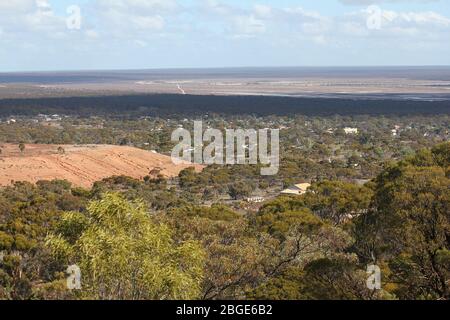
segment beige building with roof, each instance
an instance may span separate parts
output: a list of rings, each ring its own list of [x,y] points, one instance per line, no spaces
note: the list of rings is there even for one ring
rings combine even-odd
[[[302,195],[306,193],[307,191],[311,186],[311,184],[309,183],[301,183],[292,186],[282,191],[281,194],[290,195]]]

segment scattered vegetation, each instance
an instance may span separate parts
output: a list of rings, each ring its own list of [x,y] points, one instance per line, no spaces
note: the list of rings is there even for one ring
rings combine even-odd
[[[372,181],[362,185],[336,180],[321,180],[313,183],[309,192],[300,196],[281,196],[265,202],[259,209],[247,211],[233,205],[228,206],[218,201],[206,206],[201,194],[182,191],[196,186],[191,182],[207,175],[212,169],[225,179],[228,169],[210,168],[198,176],[189,171],[180,175],[179,187],[160,177],[150,177],[141,181],[123,177],[115,177],[99,182],[90,190],[77,188],[64,181],[40,182],[36,185],[18,182],[0,190],[0,299],[67,299],[82,298],[105,299],[394,299],[449,299],[449,266],[450,194],[450,143],[443,143],[386,166]],[[382,268],[382,290],[369,290],[366,286],[366,265],[374,263]],[[82,269],[82,289],[70,291],[65,285],[67,266],[77,264]]]

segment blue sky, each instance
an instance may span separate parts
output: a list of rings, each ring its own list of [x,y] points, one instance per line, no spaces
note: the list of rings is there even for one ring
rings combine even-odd
[[[380,65],[450,65],[450,1],[445,0],[261,0],[22,0],[0,1],[0,72],[38,70],[124,69],[149,68],[260,66],[331,66]],[[68,14],[67,8],[74,5],[80,8],[80,28],[73,28],[78,16]],[[71,18],[72,28],[67,27],[67,18]]]

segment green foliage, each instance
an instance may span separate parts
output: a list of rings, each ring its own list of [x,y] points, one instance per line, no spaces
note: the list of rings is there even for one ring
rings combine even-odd
[[[2,231],[0,231],[0,250],[4,250],[4,249],[8,250],[11,249],[14,243],[14,238],[10,235]]]
[[[295,267],[291,267],[286,270],[283,274],[278,277],[275,277],[271,279],[266,283],[257,288],[251,292],[249,292],[248,297],[255,300],[301,300],[306,299],[301,290],[301,284],[303,280],[303,272],[302,268]]]
[[[189,168],[182,170],[179,174],[179,182],[181,187],[183,188],[195,186],[197,180],[197,176],[194,168]]]
[[[91,202],[88,207],[86,218],[71,213],[65,214],[56,232],[48,237],[47,244],[57,257],[64,257],[68,263],[75,263],[81,268],[83,289],[80,295],[86,298],[103,299],[192,299],[199,296],[204,262],[204,253],[196,241],[187,241],[178,245],[172,240],[172,233],[167,226],[154,224],[146,212],[145,206],[140,202],[127,202],[120,194],[106,193],[101,200]]]
[[[448,144],[439,146],[431,150],[424,150],[418,153],[416,157],[408,159],[387,169],[377,178],[374,200],[375,209],[362,216],[358,219],[355,234],[358,239],[356,244],[361,256],[368,258],[371,254],[388,263],[391,275],[389,281],[395,284],[392,291],[401,298],[410,299],[417,298],[449,298],[449,289],[448,262],[446,253],[449,249],[450,219],[450,181],[445,170],[448,163]]]
[[[239,182],[234,183],[229,186],[229,194],[233,199],[237,200],[245,198],[250,196],[253,190],[252,186],[242,181],[237,181]]]
[[[51,259],[43,245],[46,235],[55,228],[63,211],[67,208],[74,210],[82,210],[86,199],[71,195],[70,183],[63,181],[41,181],[34,185],[27,183],[18,183],[0,190],[0,252],[4,254],[3,265],[0,261],[0,299],[27,299],[36,298],[35,293],[42,287],[48,288],[40,292],[40,298],[50,298],[55,296],[51,291],[52,286],[48,284],[56,280],[56,271],[62,267]],[[57,296],[64,299],[69,295],[66,290],[65,293]]]
[[[261,208],[259,212],[261,214],[265,214],[282,213],[288,211],[296,211],[306,207],[305,203],[302,197],[282,196],[270,201],[265,203]]]
[[[324,181],[313,185],[305,196],[305,203],[316,215],[337,225],[350,221],[352,218],[361,214],[368,210],[373,194],[372,190],[366,187],[339,181]]]
[[[276,213],[265,213],[257,215],[257,223],[261,230],[283,240],[294,225],[295,226],[300,229],[302,233],[309,234],[315,232],[323,226],[323,221],[312,213],[308,208],[303,208],[296,211],[291,211]]]
[[[280,176],[261,178],[257,166],[208,166],[201,174],[189,169],[180,173],[179,182],[161,177],[155,170],[143,181],[122,176],[109,178],[96,183],[92,190],[74,188],[66,181],[41,181],[36,184],[18,182],[0,190],[0,253],[4,259],[0,262],[0,299],[331,299],[448,299],[450,260],[449,245],[450,223],[449,143],[440,144],[382,169],[376,157],[388,157],[393,151],[368,134],[361,138],[338,135],[311,142],[302,149],[287,148]],[[313,175],[314,183],[307,194],[300,196],[280,196],[263,204],[257,213],[243,210],[238,201],[221,199],[227,192],[235,199],[246,197],[258,184],[269,196],[278,194],[282,181],[297,182]],[[366,264],[378,264],[382,270],[383,291],[371,291],[366,288]],[[66,287],[66,267],[73,264],[80,265],[82,272],[82,290],[70,292]],[[371,176],[375,172],[380,172],[376,179],[362,186],[338,180],[363,173]],[[331,147],[326,140],[341,139],[352,146],[352,151]],[[285,130],[284,135],[294,143],[297,138],[295,130]],[[348,168],[348,159],[360,162],[362,169]],[[343,159],[330,161],[320,158],[334,155]],[[408,144],[408,148],[415,150],[418,144]],[[133,135],[122,135],[131,141]],[[317,122],[309,125],[316,130]]]
[[[444,168],[448,168],[450,165],[450,143],[443,143],[432,148],[432,153],[434,160],[435,164],[439,166]]]
[[[224,221],[232,221],[237,219],[240,217],[239,214],[234,211],[230,208],[224,205],[219,204],[215,204],[210,207],[202,206],[184,206],[180,208],[176,208],[169,210],[169,214],[174,216],[191,217],[199,217],[206,218],[211,220]]]
[[[357,261],[348,257],[342,257],[333,259],[327,258],[319,259],[311,262],[304,268],[304,272],[301,291],[303,292],[305,299],[320,300],[369,300],[374,293],[366,288],[366,283],[367,276],[364,270],[358,270],[357,265]]]

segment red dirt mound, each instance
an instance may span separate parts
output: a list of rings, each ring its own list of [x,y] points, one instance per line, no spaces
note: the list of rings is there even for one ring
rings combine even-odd
[[[4,144],[0,146],[2,152],[0,156],[0,186],[8,185],[15,181],[26,181],[34,183],[41,180],[65,179],[71,182],[76,186],[91,187],[93,183],[108,177],[124,175],[138,179],[142,179],[155,169],[161,170],[161,174],[167,177],[177,176],[181,170],[190,167],[195,167],[197,171],[202,170],[202,166],[189,164],[175,165],[168,156],[131,147],[104,145],[26,145],[22,152],[17,144]]]

